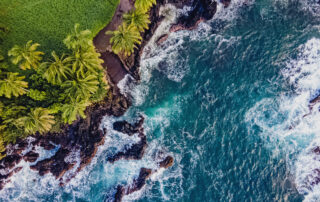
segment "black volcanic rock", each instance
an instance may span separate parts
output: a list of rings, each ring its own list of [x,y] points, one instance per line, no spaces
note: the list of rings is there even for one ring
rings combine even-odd
[[[170,156],[167,156],[164,160],[159,163],[159,167],[167,169],[168,168],[172,166],[174,162],[174,158]]]
[[[23,156],[23,159],[26,161],[31,162],[35,162],[39,156],[39,154],[33,151],[31,151],[29,152]]]
[[[127,135],[132,136],[133,134],[138,132],[138,130],[136,128],[126,121],[118,121],[113,124],[113,126],[114,130],[124,133],[129,134]]]
[[[115,202],[120,202],[125,194],[126,195],[127,195],[139,190],[146,184],[146,180],[149,178],[152,173],[152,170],[150,169],[145,168],[141,168],[140,171],[138,178],[134,179],[133,183],[130,185],[126,187],[119,185],[117,186],[117,190],[114,199]]]
[[[38,171],[41,176],[50,172],[57,178],[59,178],[68,170],[70,166],[69,164],[64,161],[65,157],[71,152],[67,150],[60,148],[53,157],[39,161],[36,165],[30,166],[31,169],[36,170]]]
[[[171,31],[173,32],[178,31],[183,29],[187,29],[188,30],[196,28],[199,22],[203,21],[204,20],[208,20],[212,18],[216,12],[217,8],[217,3],[216,1],[208,0],[199,0],[197,1],[193,1],[192,6],[192,10],[186,15],[180,17],[177,24],[172,26]]]
[[[112,163],[120,159],[135,159],[137,160],[142,158],[145,150],[147,146],[147,140],[142,127],[144,120],[142,116],[139,121],[132,125],[126,121],[123,121],[115,122],[113,126],[115,130],[117,130],[126,134],[130,136],[134,134],[134,133],[138,133],[138,137],[141,138],[139,142],[133,145],[128,149],[127,150],[116,153],[115,155],[108,158],[108,161]]]

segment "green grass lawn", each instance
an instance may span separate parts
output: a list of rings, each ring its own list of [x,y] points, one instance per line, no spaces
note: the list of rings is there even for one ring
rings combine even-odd
[[[62,41],[69,34],[75,23],[79,23],[81,29],[90,29],[93,33],[92,38],[111,20],[114,13],[119,2],[119,0],[0,0],[0,25],[2,24],[6,26],[9,30],[1,47],[2,51],[5,53],[15,45],[23,45],[29,40],[33,40],[33,41],[41,44],[40,50],[47,54],[54,50],[59,53],[63,52],[65,48]]]

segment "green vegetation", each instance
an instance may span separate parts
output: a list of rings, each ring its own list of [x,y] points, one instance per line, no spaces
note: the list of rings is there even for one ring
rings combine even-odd
[[[112,35],[110,42],[112,45],[112,50],[115,54],[122,55],[126,57],[131,55],[136,47],[140,44],[142,39],[141,34],[146,29],[148,29],[150,23],[149,16],[149,11],[152,6],[156,4],[156,0],[136,0],[135,5],[135,9],[123,15],[123,22],[118,28],[118,30],[105,32]]]
[[[150,23],[151,23],[149,19],[149,15],[146,15],[146,13],[138,9],[131,11],[123,15],[123,19],[125,23],[125,24],[130,25],[136,27],[139,32],[143,32],[146,28],[147,30]]]
[[[33,134],[37,132],[42,133],[43,133],[47,132],[51,130],[52,126],[55,122],[54,120],[54,116],[50,115],[50,111],[49,110],[44,108],[38,107],[39,108],[32,109],[30,113],[26,116],[20,118],[16,120],[16,125],[22,129],[23,129],[26,134]]]
[[[0,81],[0,96],[4,96],[8,98],[11,98],[13,94],[13,96],[17,97],[26,93],[27,91],[28,83],[24,81],[22,81],[26,78],[23,76],[19,76],[19,73],[7,72],[6,72],[0,75],[1,80]]]
[[[111,34],[113,35],[110,40],[110,41],[113,45],[112,47],[112,51],[117,54],[122,53],[126,56],[130,56],[134,51],[134,48],[136,48],[136,44],[140,44],[142,39],[138,30],[135,26],[129,25],[128,27],[128,25],[124,23],[120,26],[119,26],[118,30],[107,32],[107,34]]]
[[[100,54],[95,51],[94,46],[90,37],[91,33],[89,30],[79,31],[79,25],[76,24],[74,30],[64,41],[69,51],[60,56],[53,50],[52,55],[53,59],[43,63],[41,56],[42,52],[38,50],[39,44],[28,41],[27,44],[20,46],[16,45],[7,53],[13,63],[8,64],[3,59],[1,63],[0,84],[0,112],[0,141],[10,142],[14,142],[17,137],[23,137],[30,134],[38,133],[42,134],[50,131],[53,127],[57,128],[61,123],[71,123],[79,117],[85,118],[85,109],[90,103],[100,101],[106,93],[108,89],[108,85],[105,79],[103,69],[100,65],[104,62],[99,58]],[[22,71],[20,73],[28,76],[20,76],[17,71]],[[12,68],[8,68],[11,64]]]
[[[29,40],[26,45],[22,47],[16,45],[8,52],[8,56],[11,56],[12,58],[12,63],[16,65],[19,64],[19,67],[23,70],[30,69],[34,68],[35,69],[39,66],[40,62],[42,59],[41,55],[42,55],[45,53],[35,50],[41,45],[37,43],[32,44],[32,40]]]
[[[152,6],[156,4],[156,0],[136,0],[135,3],[135,8],[141,10],[145,12],[148,12]]]
[[[71,123],[81,117],[85,119],[85,110],[91,103],[101,101],[107,93],[109,87],[105,78],[105,74],[101,65],[103,61],[99,58],[100,54],[96,52],[92,42],[93,37],[111,20],[120,0],[84,0],[80,2],[76,1],[54,0],[50,1],[36,0],[1,0],[0,5],[0,160],[4,155],[5,145],[14,141],[18,138],[22,138],[35,133],[43,134],[53,130],[58,131],[62,124]]]
[[[40,44],[44,53],[50,56],[51,51],[54,50],[59,54],[65,52],[66,48],[63,43],[63,39],[70,33],[70,29],[77,23],[81,25],[82,30],[88,29],[91,30],[90,36],[91,40],[104,26],[110,22],[120,0],[83,0],[79,1],[71,0],[52,0],[48,1],[42,0],[0,0],[0,31],[0,39],[2,35],[6,35],[2,48],[3,53],[7,53],[14,45],[19,45],[26,44],[27,41],[32,40]]]
[[[61,128],[61,124],[69,124],[81,117],[85,119],[85,109],[92,103],[101,101],[109,89],[102,66],[103,61],[99,58],[100,54],[95,51],[92,39],[111,19],[120,0],[84,0],[80,2],[76,1],[54,0],[50,1],[36,0],[1,0],[0,5],[0,160],[4,155],[5,145],[14,141],[18,138],[22,138],[35,133],[43,134]],[[113,35],[111,39],[112,48],[115,53],[130,56],[142,39],[141,35],[150,23],[148,11],[157,2],[153,0],[137,0],[135,4],[136,9],[127,13],[123,17],[123,23],[118,30],[108,33]],[[74,25],[74,29],[70,31]]]

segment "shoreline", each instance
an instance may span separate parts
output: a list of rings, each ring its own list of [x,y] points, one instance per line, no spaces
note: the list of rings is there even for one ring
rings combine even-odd
[[[116,55],[108,51],[108,42],[107,37],[104,33],[117,27],[116,25],[120,24],[119,17],[133,5],[129,0],[120,0],[120,3],[111,22],[105,28],[100,31],[94,39],[94,44],[101,55],[101,59],[105,60],[103,67],[109,66],[106,73],[111,88],[106,97],[102,102],[91,105],[86,110],[87,119],[79,119],[72,124],[64,127],[62,133],[49,133],[44,136],[34,135],[27,139],[21,140],[14,145],[8,146],[8,155],[0,161],[0,170],[3,171],[0,175],[0,190],[4,187],[6,183],[10,182],[10,177],[21,170],[23,168],[18,166],[21,160],[37,163],[29,168],[38,171],[40,176],[50,173],[60,181],[60,185],[62,186],[73,178],[79,172],[90,163],[97,151],[98,147],[104,143],[104,138],[108,131],[102,131],[99,127],[104,116],[112,116],[119,117],[123,115],[132,104],[130,99],[121,94],[117,85],[128,73],[134,78],[134,82],[139,82],[140,78],[139,71],[140,62],[144,47],[146,46],[162,21],[164,17],[160,15],[160,7],[167,3],[171,3],[178,8],[182,8],[185,4],[193,8],[188,16],[180,17],[174,26],[179,27],[179,29],[173,29],[169,32],[173,32],[185,29],[190,30],[196,28],[199,22],[212,18],[216,11],[216,2],[213,6],[208,0],[202,0],[194,2],[191,0],[184,0],[180,1],[172,0],[158,0],[157,5],[152,8],[150,12],[150,17],[151,23],[148,29],[142,35],[143,41],[128,59],[123,60]],[[134,145],[127,151],[118,153],[114,156],[109,158],[111,163],[121,159],[141,159],[147,146],[147,139],[143,130],[143,116],[135,125],[124,122],[119,124],[122,129],[130,136],[127,129],[139,132],[140,142]],[[139,177],[135,181],[133,185],[128,187],[118,186],[115,200],[120,202],[122,197],[142,188],[151,173],[156,172],[146,168],[141,168]],[[50,150],[57,149],[56,153],[51,157],[37,162],[39,155],[34,151],[37,146],[41,147],[45,150]],[[64,160],[75,149],[80,152],[80,162],[78,166],[76,163],[68,163]],[[163,161],[159,162],[159,168],[169,168],[173,163],[173,157],[167,156]],[[63,179],[65,172],[75,169],[71,177],[67,179]],[[207,9],[211,9],[210,16],[203,16]],[[30,151],[23,153],[30,147]],[[56,145],[61,145],[58,149]],[[206,7],[207,4],[212,6]]]

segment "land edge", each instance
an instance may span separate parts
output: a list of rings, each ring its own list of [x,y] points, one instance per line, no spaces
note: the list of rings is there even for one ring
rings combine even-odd
[[[149,41],[163,19],[159,12],[161,6],[169,2],[179,8],[187,5],[193,8],[188,15],[180,17],[175,26],[180,29],[171,29],[171,31],[178,31],[184,29],[190,30],[195,28],[199,22],[212,18],[216,11],[217,4],[215,1],[205,0],[194,1],[192,0],[158,0],[157,5],[152,8],[150,12],[150,16],[151,24],[149,28],[143,35],[143,39],[142,43],[130,58],[124,59],[120,58],[107,50],[101,53],[101,57],[105,62],[104,66],[110,66],[106,64],[110,60],[118,61],[116,68],[127,73],[116,79],[112,72],[108,72],[108,79],[111,87],[105,100],[99,103],[95,103],[87,108],[86,113],[87,118],[77,120],[73,124],[64,126],[62,133],[49,133],[43,136],[38,135],[34,135],[27,139],[18,140],[16,144],[7,146],[7,156],[0,161],[0,189],[2,189],[6,183],[10,181],[10,177],[15,173],[19,172],[23,168],[16,165],[23,159],[30,162],[37,162],[29,167],[36,170],[42,175],[50,173],[61,181],[61,185],[67,182],[77,174],[83,168],[90,163],[97,151],[98,147],[104,143],[104,136],[108,132],[100,130],[100,124],[104,116],[113,116],[117,117],[122,116],[131,105],[131,100],[125,96],[121,94],[117,84],[126,74],[130,74],[137,82],[140,80],[139,69],[141,56],[144,48]],[[139,131],[140,141],[130,149],[114,156],[110,158],[110,163],[120,159],[141,159],[147,144],[146,137],[142,130],[143,117],[137,124],[133,124],[126,125],[130,128],[139,127],[134,129]],[[142,168],[139,176],[131,186],[118,186],[115,200],[118,201],[125,195],[129,194],[142,188],[148,178],[153,171],[146,168]],[[57,148],[56,145],[60,145],[56,153],[50,158],[38,161],[39,154],[35,152],[35,147],[41,147],[46,150]],[[76,150],[80,152],[80,157],[81,161],[79,165],[74,162],[65,162],[65,158]],[[173,164],[173,159],[170,155],[159,162],[159,166],[167,168]],[[63,178],[64,174],[71,169],[76,170],[73,174],[67,178]],[[123,11],[118,8],[114,16],[122,15]],[[125,0],[121,0],[120,3],[126,1],[132,4],[132,2]],[[26,153],[27,148],[32,149]],[[226,0],[222,2],[230,2],[230,0]]]

